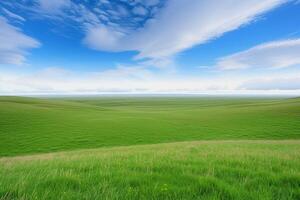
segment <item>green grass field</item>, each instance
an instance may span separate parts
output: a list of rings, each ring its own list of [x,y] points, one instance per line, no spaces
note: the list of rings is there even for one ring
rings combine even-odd
[[[300,141],[290,140],[292,141],[232,141],[190,142],[126,147],[104,148],[96,150],[85,150],[72,152],[47,154],[0,159],[0,198],[5,199],[105,199],[109,200],[120,199],[167,199],[171,200],[176,199],[246,199],[253,200],[262,199],[287,200],[291,199],[296,200],[300,198]]]
[[[81,97],[50,98],[0,97],[0,199],[204,199],[300,199],[300,98],[265,98],[177,97]]]
[[[40,99],[17,97],[0,97],[0,156],[9,156],[47,152],[113,146],[120,146],[142,144],[151,144],[182,141],[238,139],[300,139],[300,98],[290,99],[224,98],[174,98],[158,98],[133,97],[129,98],[107,98]]]

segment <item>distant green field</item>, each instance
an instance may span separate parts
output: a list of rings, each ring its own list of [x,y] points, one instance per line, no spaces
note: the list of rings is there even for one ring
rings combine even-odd
[[[249,200],[300,200],[300,140],[289,140],[287,141],[217,141],[183,142],[179,143],[107,148],[103,148],[95,150],[82,150],[73,152],[44,154],[32,156],[24,156],[9,158],[0,158],[0,199],[51,199],[55,200],[66,199],[88,199],[115,200],[119,199],[140,200],[157,200],[161,199],[174,200],[198,200],[230,200],[234,199]]]
[[[9,156],[47,152],[114,146],[124,146],[140,144],[150,144],[182,141],[205,140],[251,139],[300,139],[300,98],[288,99],[255,98],[185,97],[114,97],[82,98],[44,99],[20,97],[0,97],[0,156]]]

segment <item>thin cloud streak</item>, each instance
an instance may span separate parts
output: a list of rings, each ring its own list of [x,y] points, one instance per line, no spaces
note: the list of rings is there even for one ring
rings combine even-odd
[[[3,64],[11,64],[20,65],[24,63],[25,62],[28,49],[37,48],[41,45],[39,41],[24,34],[21,30],[14,26],[8,23],[6,19],[5,18],[0,16],[0,63]]]
[[[296,66],[300,66],[300,39],[290,39],[288,40],[274,41],[256,46],[244,51],[233,54],[219,59],[216,65],[218,69],[227,70],[237,70],[251,68],[283,68]]]

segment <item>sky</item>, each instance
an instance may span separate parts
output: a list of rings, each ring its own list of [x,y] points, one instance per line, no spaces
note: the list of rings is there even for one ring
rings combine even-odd
[[[147,93],[236,94],[287,94],[300,95],[300,0],[294,0],[175,0],[0,0],[0,95],[35,94],[82,94]]]

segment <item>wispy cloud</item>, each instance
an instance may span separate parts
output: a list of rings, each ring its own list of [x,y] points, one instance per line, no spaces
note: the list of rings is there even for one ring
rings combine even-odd
[[[35,0],[35,4],[30,10],[37,13],[41,16],[72,20],[76,27],[81,27],[83,32],[85,33],[84,44],[93,49],[104,51],[138,51],[137,59],[142,59],[146,58],[155,59],[164,59],[192,47],[196,45],[202,44],[221,36],[225,33],[239,28],[257,19],[257,17],[274,8],[292,0],[251,0],[247,1],[233,0],[203,0],[199,1],[189,0],[182,1],[178,0],[160,1],[162,0],[138,1],[96,1],[88,7],[85,3],[76,3],[70,0],[55,0],[51,1],[43,0]]]
[[[61,11],[61,9],[70,7],[71,5],[71,1],[69,0],[50,0],[52,1],[46,0],[39,0],[39,8],[44,11],[50,13],[56,13]]]
[[[132,11],[134,14],[138,15],[142,15],[142,16],[147,14],[148,12],[149,11],[142,6],[136,6],[138,7],[134,7]]]
[[[112,38],[115,42],[108,46],[105,43],[104,46],[102,37],[94,37],[93,31],[99,27],[91,27],[88,32],[85,41],[89,41],[88,45],[95,49],[111,51],[112,50],[119,51],[134,50],[139,52],[137,58],[158,58],[171,56],[195,45],[202,44],[222,35],[227,32],[234,30],[254,20],[258,16],[288,1],[286,0],[268,0],[264,1],[258,0],[243,1],[235,0],[206,0],[198,1],[188,0],[184,1],[176,0],[169,0],[166,4],[154,18],[147,21],[145,25],[138,30],[129,32],[120,37],[115,30],[107,29]]]
[[[22,22],[26,21],[23,17],[16,14],[8,10],[8,9],[3,8],[1,9],[3,12],[7,17],[17,21],[21,21]]]
[[[220,69],[227,70],[243,69],[250,68],[282,68],[295,66],[300,65],[300,39],[292,39],[288,40],[275,41],[267,43],[256,46],[245,51],[239,52],[219,59],[216,66]]]
[[[14,64],[19,65],[23,63],[24,63],[26,54],[27,54],[27,50],[32,48],[36,48],[40,46],[40,43],[36,40],[24,34],[21,30],[14,26],[8,23],[8,22],[5,18],[0,16],[0,63],[5,64]]]

